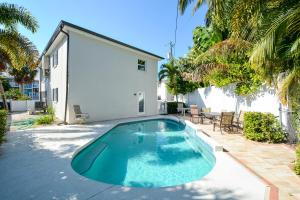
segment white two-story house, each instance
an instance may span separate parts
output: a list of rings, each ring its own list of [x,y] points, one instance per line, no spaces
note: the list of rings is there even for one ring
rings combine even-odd
[[[73,105],[80,105],[82,112],[90,114],[88,121],[98,121],[142,116],[157,115],[157,69],[158,61],[164,58],[113,39],[67,22],[61,21],[42,54],[40,61],[40,66],[43,70],[41,85],[42,94],[46,94],[43,99],[48,105],[52,105],[55,110],[57,118],[67,123],[72,123],[76,122]]]

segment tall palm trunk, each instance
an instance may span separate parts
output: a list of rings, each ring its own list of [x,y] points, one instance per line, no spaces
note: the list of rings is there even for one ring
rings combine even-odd
[[[1,79],[0,81],[0,94],[2,98],[3,104],[4,109],[7,110],[8,110],[8,106],[5,95],[3,86],[2,81]]]

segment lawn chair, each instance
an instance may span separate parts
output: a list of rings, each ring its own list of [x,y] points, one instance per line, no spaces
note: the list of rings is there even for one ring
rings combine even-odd
[[[75,114],[75,119],[80,120],[81,120],[81,123],[87,121],[85,120],[89,118],[89,117],[88,113],[82,113],[79,105],[73,105],[74,110]]]
[[[224,130],[228,129],[229,131],[233,131],[233,126],[234,128],[233,124],[234,112],[221,112],[220,120],[215,120],[213,123],[213,131],[215,131],[215,127],[218,126],[220,127],[221,134],[223,134],[222,132],[222,128],[226,129]]]
[[[47,109],[46,104],[47,103],[38,101],[36,103],[35,101],[34,107],[34,111],[43,111],[45,114],[46,110],[46,107]]]
[[[203,122],[203,116],[201,115],[199,115],[199,111],[197,105],[192,105],[190,106],[191,118],[191,122],[194,122],[194,119],[197,119],[198,121],[199,124],[199,120],[200,118],[202,124]]]
[[[209,108],[201,108],[202,114],[205,118],[209,119],[210,123],[212,123],[214,119],[214,117],[208,114],[211,113],[211,108],[207,107]]]
[[[237,129],[242,128],[243,128],[244,120],[244,116],[245,112],[241,110],[239,113],[239,115],[234,119],[234,123],[237,127]]]

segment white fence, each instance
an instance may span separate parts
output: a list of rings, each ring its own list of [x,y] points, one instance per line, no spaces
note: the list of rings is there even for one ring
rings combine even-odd
[[[19,101],[12,100],[8,102],[10,102],[11,113],[12,112],[16,112],[25,111],[34,110],[34,105],[36,101],[34,100],[27,100],[23,101],[17,100]]]
[[[285,126],[287,125],[287,119],[286,112],[282,112],[281,110],[285,110],[281,104],[278,98],[275,90],[271,88],[267,88],[266,86],[262,87],[259,92],[254,95],[248,96],[239,96],[234,93],[234,85],[222,88],[213,87],[200,88],[196,90],[192,93],[179,97],[179,99],[189,105],[195,104],[199,107],[210,107],[213,112],[229,111],[233,111],[237,113],[241,110],[246,111],[268,112],[273,114],[279,117],[280,122]]]

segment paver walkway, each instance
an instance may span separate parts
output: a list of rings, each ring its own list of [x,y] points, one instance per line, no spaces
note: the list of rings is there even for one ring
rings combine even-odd
[[[269,144],[256,142],[248,140],[239,133],[233,134],[225,133],[222,135],[217,129],[214,133],[212,124],[209,124],[209,122],[205,122],[204,124],[198,124],[198,128],[210,136],[223,146],[228,152],[256,173],[267,180],[274,184],[279,190],[279,199],[285,200],[289,200],[300,199],[300,177],[293,172],[290,167],[292,163],[295,159],[295,151],[291,148],[283,144]]]

